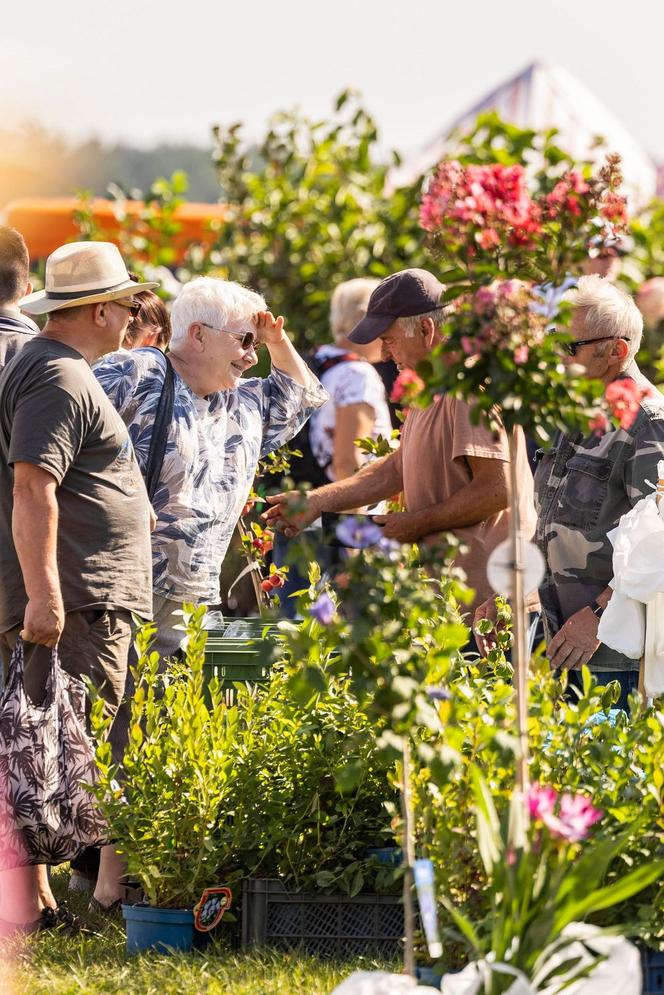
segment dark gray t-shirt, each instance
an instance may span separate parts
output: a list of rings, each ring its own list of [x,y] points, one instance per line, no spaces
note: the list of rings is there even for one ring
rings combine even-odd
[[[104,394],[85,358],[70,346],[38,336],[26,345],[0,376],[0,633],[22,622],[27,598],[12,536],[13,463],[31,463],[48,471],[58,481],[58,564],[65,611],[94,607],[130,610],[145,618],[152,615],[151,557],[148,498],[124,423]]]
[[[0,307],[0,373],[7,364],[39,331],[39,327],[28,317],[13,309]]]

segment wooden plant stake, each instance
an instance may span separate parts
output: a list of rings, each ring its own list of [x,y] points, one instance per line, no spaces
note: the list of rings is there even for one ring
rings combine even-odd
[[[518,497],[517,461],[518,443],[517,429],[515,427],[509,437],[510,459],[510,535],[514,581],[512,602],[514,639],[513,652],[514,677],[517,699],[517,727],[520,750],[517,762],[517,787],[525,800],[528,789],[529,780],[528,765],[528,707],[527,694],[528,664],[527,621],[524,584],[525,567]]]
[[[403,899],[405,932],[404,955],[404,974],[415,977],[414,937],[415,929],[415,918],[413,894],[413,869],[415,861],[412,803],[410,788],[410,748],[408,739],[403,737],[403,769],[401,791],[401,801],[403,828],[403,843],[405,866],[405,872],[403,882]]]

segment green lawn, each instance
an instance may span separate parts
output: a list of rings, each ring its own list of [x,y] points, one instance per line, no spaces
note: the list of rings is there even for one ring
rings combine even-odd
[[[90,920],[95,930],[94,934],[69,938],[57,932],[43,934],[6,950],[10,957],[0,978],[0,995],[115,995],[227,995],[328,995],[338,983],[355,969],[385,969],[389,966],[366,959],[340,964],[294,955],[264,952],[248,954],[233,950],[222,938],[203,951],[190,954],[125,956],[122,918]],[[76,911],[85,911],[85,901],[75,895],[70,903]],[[57,874],[55,891],[61,891],[60,883],[67,878]]]

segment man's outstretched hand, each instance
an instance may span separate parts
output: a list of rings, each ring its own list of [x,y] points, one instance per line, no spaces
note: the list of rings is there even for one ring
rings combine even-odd
[[[290,538],[295,536],[319,517],[320,512],[308,497],[297,491],[290,491],[266,497],[267,502],[271,507],[260,517],[275,529]]]

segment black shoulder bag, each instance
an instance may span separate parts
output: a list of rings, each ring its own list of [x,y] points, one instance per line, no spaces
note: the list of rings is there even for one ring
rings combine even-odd
[[[160,352],[165,362],[165,374],[155,415],[152,432],[148,457],[144,477],[149,498],[152,503],[158,485],[165,454],[169,427],[173,418],[175,389],[174,388],[174,370],[168,356]]]

